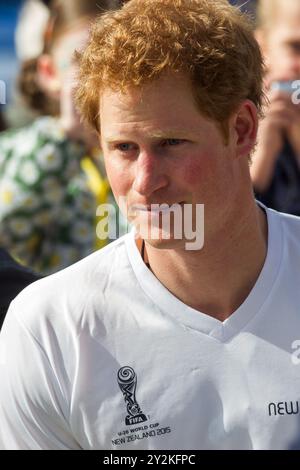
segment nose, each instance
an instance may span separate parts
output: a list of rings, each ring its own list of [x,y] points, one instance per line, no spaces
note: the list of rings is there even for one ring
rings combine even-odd
[[[288,74],[288,79],[299,79],[300,73],[300,53],[298,52],[290,56],[287,60],[289,61],[288,63],[289,67]]]
[[[293,72],[293,76],[298,79],[299,79],[300,73],[300,55],[298,55],[293,64],[292,70]]]
[[[150,151],[142,151],[139,156],[136,162],[135,177],[133,185],[133,189],[142,195],[146,197],[159,190],[165,188],[168,184],[168,178],[166,174],[162,155],[156,155]]]

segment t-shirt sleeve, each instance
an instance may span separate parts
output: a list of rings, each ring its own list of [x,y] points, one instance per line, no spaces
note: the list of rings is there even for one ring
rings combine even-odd
[[[80,447],[73,435],[69,423],[69,408],[68,401],[63,391],[64,387],[59,381],[52,367],[42,346],[30,331],[20,320],[17,315],[15,302],[13,302],[8,312],[0,337],[0,450],[78,450]]]

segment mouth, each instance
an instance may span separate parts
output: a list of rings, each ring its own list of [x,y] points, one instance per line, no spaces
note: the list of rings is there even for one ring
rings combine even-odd
[[[136,204],[132,206],[131,206],[130,210],[135,213],[138,212],[146,213],[151,214],[167,213],[173,211],[184,205],[184,204],[183,200],[182,202],[169,204],[165,203],[155,203],[148,205]]]

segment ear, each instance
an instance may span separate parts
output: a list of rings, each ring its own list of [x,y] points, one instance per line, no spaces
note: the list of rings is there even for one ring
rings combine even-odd
[[[252,101],[247,99],[248,100],[244,100],[235,113],[233,119],[234,119],[233,124],[235,139],[234,137],[235,147],[235,154],[236,158],[244,157],[248,157],[255,145],[256,141],[258,125],[258,112],[256,107]]]
[[[44,54],[39,57],[37,65],[37,75],[38,83],[42,90],[51,97],[57,99],[59,98],[60,88],[60,82],[58,72],[51,56],[47,54]]]

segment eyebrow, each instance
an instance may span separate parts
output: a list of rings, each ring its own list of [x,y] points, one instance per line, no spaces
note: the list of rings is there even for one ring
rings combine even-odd
[[[150,133],[143,134],[143,137],[145,137],[148,139],[168,139],[172,138],[177,139],[184,139],[188,136],[183,137],[182,134],[187,131],[179,130],[175,130],[174,129],[167,131],[169,130],[159,131],[161,130],[154,131]],[[133,138],[119,136],[115,136],[111,135],[106,137],[102,135],[102,136],[106,143],[110,144],[113,143],[123,141],[134,141],[135,139]]]
[[[286,44],[294,46],[292,45],[298,45],[296,46],[300,45],[300,38],[298,39],[288,39],[284,42],[286,42]]]

